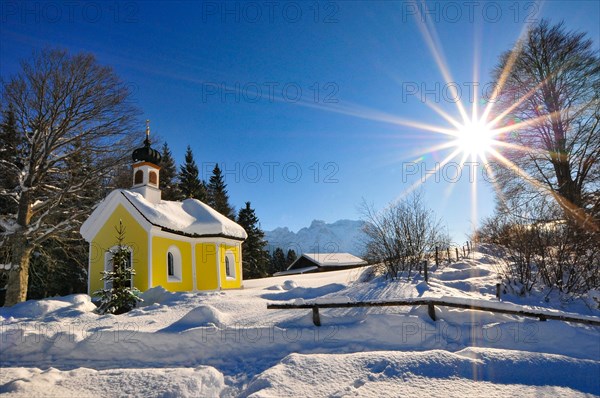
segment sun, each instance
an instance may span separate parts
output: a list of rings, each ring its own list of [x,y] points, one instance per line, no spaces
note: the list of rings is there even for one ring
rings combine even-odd
[[[457,129],[456,134],[456,138],[453,143],[456,148],[462,153],[464,157],[469,157],[472,159],[482,159],[493,149],[495,131],[492,127],[483,121],[479,120],[469,121]]]

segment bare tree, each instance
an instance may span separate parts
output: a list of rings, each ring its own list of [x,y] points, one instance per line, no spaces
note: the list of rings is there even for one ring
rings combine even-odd
[[[130,92],[110,67],[100,66],[91,54],[72,55],[62,50],[45,50],[33,55],[31,61],[23,61],[21,71],[2,85],[2,109],[12,109],[15,118],[17,141],[15,162],[0,160],[0,169],[3,175],[13,175],[17,184],[2,185],[0,194],[13,203],[14,211],[0,214],[0,230],[3,244],[10,253],[10,262],[3,267],[10,269],[5,305],[11,305],[26,300],[30,257],[34,248],[50,238],[75,231],[83,219],[91,210],[88,200],[95,190],[89,188],[99,184],[129,151],[136,111],[129,100]]]
[[[494,216],[484,220],[477,234],[478,239],[482,242],[500,245],[502,262],[498,265],[498,272],[511,292],[521,295],[528,293],[535,287],[553,289],[569,295],[584,294],[591,289],[598,289],[600,285],[600,243],[597,235],[583,230],[575,224],[561,218],[562,209],[549,198],[545,201],[536,201],[517,206],[511,199],[499,203]]]
[[[529,179],[515,178],[515,169],[502,165],[504,170],[499,180],[505,195],[511,197],[519,196],[523,201],[536,200],[542,195],[550,194],[562,208],[565,216],[588,228],[599,229],[597,224],[600,207],[600,64],[597,52],[593,50],[591,41],[582,33],[566,31],[562,23],[551,25],[546,19],[533,28],[517,43],[513,51],[503,54],[494,74],[498,89],[495,108],[497,112],[518,121],[513,131],[502,138],[512,146],[504,151],[504,155],[515,165],[529,175]]]
[[[389,277],[394,278],[400,277],[400,273],[407,271],[409,277],[414,269],[434,251],[436,246],[445,246],[449,244],[449,239],[441,220],[437,219],[431,210],[426,209],[421,192],[414,192],[408,197],[390,205],[381,211],[376,211],[373,206],[363,201],[361,209],[365,223],[364,231],[367,238],[366,251],[366,256],[370,261],[384,263]]]
[[[512,203],[500,202],[493,217],[485,219],[479,229],[478,238],[481,242],[497,244],[502,250],[497,268],[498,273],[509,290],[519,295],[524,295],[529,293],[539,279],[540,260],[544,258],[545,250],[547,243],[545,239],[546,226],[551,225],[553,221],[546,218],[543,222],[544,216],[540,213],[545,210],[545,206],[535,206],[530,203],[526,203],[518,208]]]

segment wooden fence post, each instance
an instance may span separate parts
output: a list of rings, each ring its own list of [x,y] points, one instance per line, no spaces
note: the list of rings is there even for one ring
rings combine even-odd
[[[448,246],[447,249],[447,255],[448,263],[451,263],[450,252],[450,250]]]
[[[459,261],[459,252],[457,246],[455,249],[457,262]]]
[[[428,282],[428,262],[426,259],[423,263],[424,275],[425,282]]]
[[[430,303],[426,304],[428,305],[428,314],[433,321],[436,321],[435,310],[434,304],[430,302]]]
[[[463,258],[466,258],[466,251],[465,246],[462,247],[463,253]]]
[[[435,252],[435,258],[436,266],[439,266],[439,250],[437,246],[436,245]]]
[[[496,285],[496,298],[499,299],[500,299],[501,291],[501,285],[502,284],[498,283]]]
[[[312,307],[313,322],[315,326],[321,326],[321,324],[318,307],[316,305]]]

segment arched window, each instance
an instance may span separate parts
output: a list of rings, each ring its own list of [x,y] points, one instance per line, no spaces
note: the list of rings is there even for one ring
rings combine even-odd
[[[226,277],[229,278],[235,279],[236,277],[235,273],[236,269],[235,264],[235,259],[234,255],[231,251],[227,251],[225,255],[225,269]]]
[[[143,172],[142,170],[138,170],[135,172],[134,179],[134,184],[142,184],[143,182]]]
[[[153,171],[150,171],[149,176],[149,183],[155,185],[157,185],[157,173]]]
[[[167,253],[166,259],[167,271],[167,280],[170,282],[181,282],[182,276],[182,260],[180,251],[178,247],[173,245],[168,248]]]
[[[174,272],[174,257],[172,252],[168,252],[167,255],[168,272],[168,276],[171,277],[175,275]]]

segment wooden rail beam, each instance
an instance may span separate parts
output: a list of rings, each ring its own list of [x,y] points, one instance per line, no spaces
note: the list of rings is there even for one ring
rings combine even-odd
[[[538,312],[527,310],[518,310],[503,308],[491,307],[473,304],[448,302],[440,299],[408,299],[410,300],[394,301],[356,302],[338,303],[316,303],[294,304],[277,304],[267,303],[267,309],[312,309],[313,319],[313,323],[317,326],[321,325],[319,309],[332,308],[354,308],[375,307],[406,306],[428,305],[428,314],[432,320],[436,321],[435,310],[435,306],[443,306],[447,307],[490,312],[529,317],[537,318],[541,321],[545,321],[549,319],[586,324],[594,326],[600,326],[600,319],[581,318],[542,312]]]

